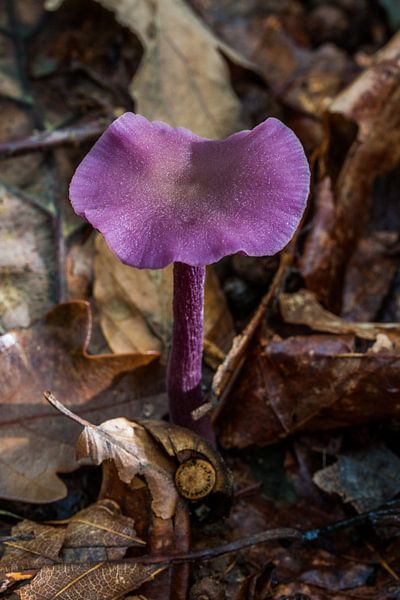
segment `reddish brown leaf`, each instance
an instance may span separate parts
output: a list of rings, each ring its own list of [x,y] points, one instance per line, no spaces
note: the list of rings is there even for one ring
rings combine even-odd
[[[400,355],[387,336],[389,348],[384,348],[379,342],[366,353],[355,353],[354,338],[349,336],[311,335],[291,337],[284,340],[273,340],[255,347],[248,357],[241,378],[219,420],[222,433],[221,440],[224,445],[243,447],[256,443],[262,445],[270,444],[297,431],[315,431],[346,426],[399,415],[400,385],[399,361]]]

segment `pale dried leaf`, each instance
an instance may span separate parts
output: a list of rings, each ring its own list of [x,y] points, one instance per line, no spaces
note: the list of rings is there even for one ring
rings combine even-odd
[[[131,93],[137,104],[137,111],[152,120],[162,120],[173,126],[187,127],[199,135],[212,138],[224,137],[239,128],[240,104],[230,84],[228,66],[219,51],[226,48],[206,27],[183,0],[161,0],[141,2],[137,0],[100,0],[105,7],[115,12],[117,20],[137,34],[144,46],[145,53],[138,71],[131,85]]]
[[[231,86],[228,66],[221,52],[238,64],[250,69],[252,65],[223,43],[208,29],[183,0],[97,0],[106,8],[114,12],[118,22],[127,27],[138,36],[144,48],[144,56],[131,86],[131,94],[136,102],[136,110],[151,120],[161,120],[175,127],[185,127],[204,137],[221,138],[241,128],[240,117],[240,103]],[[46,0],[46,8],[53,11],[63,3],[59,0]]]
[[[77,449],[78,458],[90,458],[96,465],[108,460],[114,461],[121,481],[130,484],[136,475],[141,475],[146,479],[152,499],[152,508],[155,514],[164,519],[170,518],[174,515],[178,496],[174,481],[175,465],[155,442],[142,425],[123,418],[118,418],[106,422],[97,427],[90,425],[86,426],[78,440]]]
[[[172,266],[161,270],[136,269],[122,264],[110,251],[103,237],[99,235],[96,242],[95,273],[94,293],[100,313],[100,321],[103,332],[111,348],[116,352],[156,350],[162,352],[165,361],[168,351],[172,328]],[[227,306],[225,297],[220,288],[218,280],[211,266],[207,271],[205,294],[205,337],[223,351],[228,349],[233,338],[233,322]]]

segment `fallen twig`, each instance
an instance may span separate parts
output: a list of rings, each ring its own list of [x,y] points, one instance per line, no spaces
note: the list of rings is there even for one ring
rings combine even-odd
[[[96,139],[102,134],[108,123],[104,120],[99,120],[92,123],[69,128],[50,131],[41,132],[25,138],[18,140],[4,142],[0,144],[0,159],[8,158],[34,152],[52,149],[65,145],[76,145]]]

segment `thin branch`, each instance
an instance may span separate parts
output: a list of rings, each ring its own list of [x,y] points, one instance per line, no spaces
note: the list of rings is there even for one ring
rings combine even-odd
[[[251,320],[245,328],[242,333],[235,337],[230,350],[224,361],[218,368],[213,380],[210,396],[207,401],[193,412],[193,419],[196,420],[202,417],[213,409],[215,409],[211,419],[215,422],[222,408],[224,399],[239,372],[245,359],[245,353],[257,329],[265,314],[267,308],[282,284],[287,268],[294,259],[289,249],[281,255],[280,264],[269,289],[262,299],[258,307]]]
[[[69,128],[43,132],[18,140],[4,142],[0,144],[0,159],[8,158],[33,152],[37,152],[56,148],[65,145],[77,145],[97,139],[103,132],[108,123],[106,120],[99,120],[88,124]]]

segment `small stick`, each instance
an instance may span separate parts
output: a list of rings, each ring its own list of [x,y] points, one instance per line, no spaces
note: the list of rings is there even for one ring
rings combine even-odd
[[[65,145],[78,145],[98,138],[103,132],[108,123],[106,120],[101,120],[84,125],[63,129],[41,132],[22,139],[0,143],[0,159],[23,155],[29,153],[52,149]]]
[[[244,361],[245,353],[251,341],[256,330],[265,314],[266,309],[281,285],[286,269],[292,261],[292,255],[289,251],[282,254],[279,266],[272,283],[267,292],[262,299],[255,313],[243,332],[234,338],[231,348],[223,363],[219,366],[213,380],[211,394],[207,401],[192,412],[192,417],[195,421],[203,417],[213,409],[218,407],[212,416],[214,422],[222,407],[222,397],[234,380]]]

